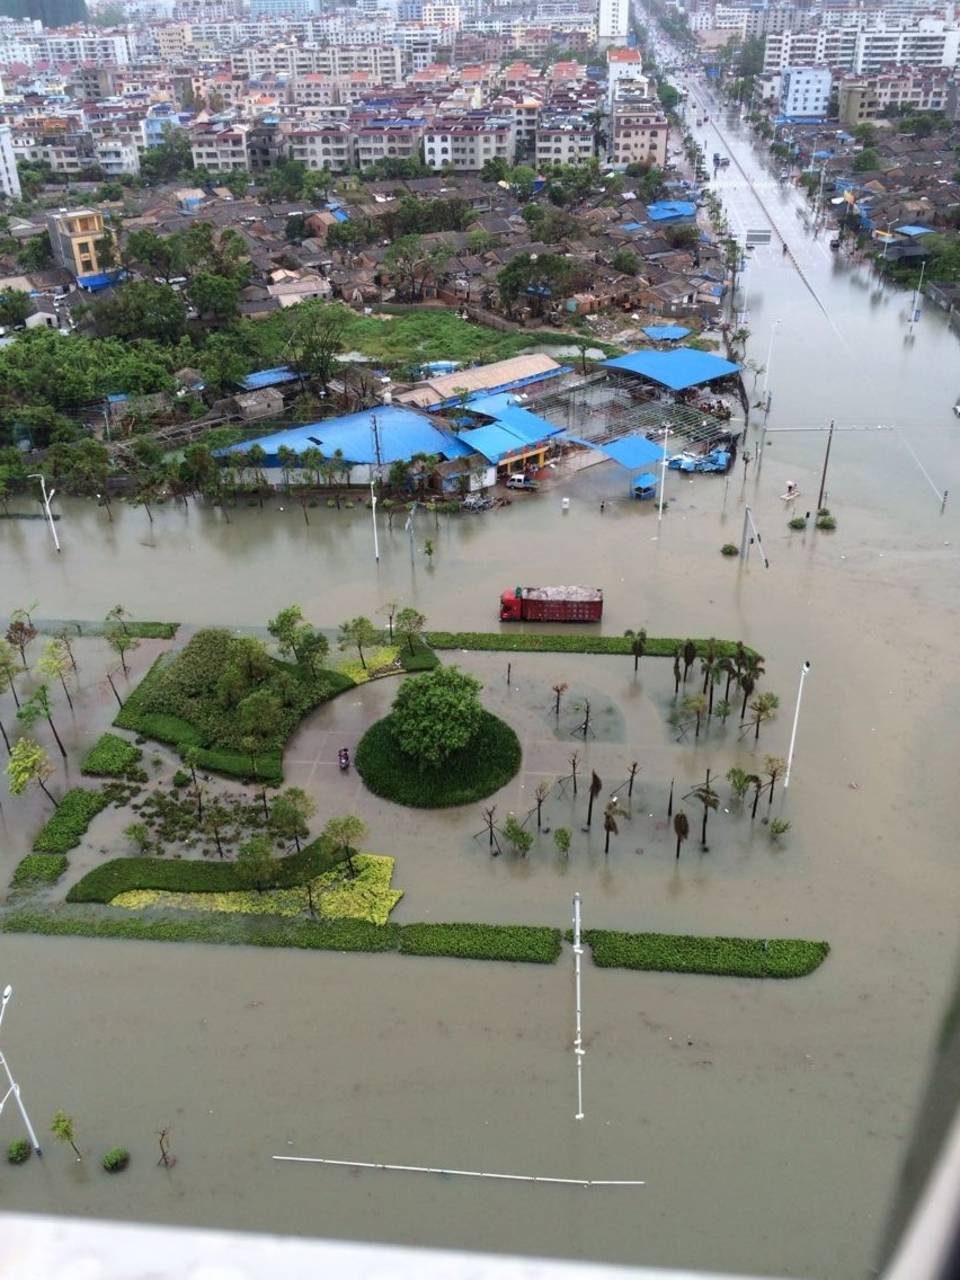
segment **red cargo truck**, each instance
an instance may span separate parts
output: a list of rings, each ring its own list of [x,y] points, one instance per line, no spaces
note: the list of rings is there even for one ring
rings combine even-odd
[[[500,600],[500,621],[561,622],[592,622],[601,620],[603,605],[602,590],[581,586],[519,587],[502,593]]]

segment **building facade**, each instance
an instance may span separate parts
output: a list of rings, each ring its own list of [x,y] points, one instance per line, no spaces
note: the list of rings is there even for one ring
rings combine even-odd
[[[817,120],[825,118],[828,113],[832,86],[832,73],[828,68],[813,66],[792,66],[784,69],[781,79],[780,104],[781,115],[791,120]]]

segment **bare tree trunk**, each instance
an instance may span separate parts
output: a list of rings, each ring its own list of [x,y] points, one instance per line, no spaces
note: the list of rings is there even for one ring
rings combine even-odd
[[[71,711],[74,709],[74,705],[64,678],[61,672],[59,677]]]
[[[50,793],[43,780],[38,778],[37,780],[40,787],[43,792],[51,802],[56,810],[58,803],[51,793]]]
[[[0,722],[0,734],[2,734],[3,740],[9,757],[11,751],[10,744],[8,736],[2,722]]]
[[[61,754],[65,760],[67,757],[67,753],[54,724],[51,717],[48,714],[46,717]]]

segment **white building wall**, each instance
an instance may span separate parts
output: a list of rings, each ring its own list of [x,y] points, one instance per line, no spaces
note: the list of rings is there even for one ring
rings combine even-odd
[[[6,125],[0,125],[0,192],[9,199],[17,200],[21,199],[21,188],[16,165],[16,159],[13,147],[10,127]]]
[[[598,19],[598,44],[601,51],[613,45],[625,45],[629,26],[630,0],[599,0]]]
[[[829,69],[824,67],[789,67],[783,70],[780,103],[782,114],[792,118],[820,118],[827,115],[832,85],[832,75]]]

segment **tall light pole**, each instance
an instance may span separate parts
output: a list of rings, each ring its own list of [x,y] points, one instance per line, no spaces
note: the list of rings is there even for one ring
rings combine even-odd
[[[822,509],[825,491],[827,471],[835,426],[834,420],[831,420],[829,428],[826,448],[816,509],[818,513]]]
[[[790,776],[795,747],[801,703],[806,676],[811,669],[810,661],[805,661],[802,666],[788,753],[784,783],[784,791],[789,787]]]
[[[0,1051],[0,1062],[6,1075],[8,1086],[7,1092],[0,1101],[0,1115],[5,1104],[12,1095],[16,1102],[35,1153],[39,1158],[43,1153],[21,1097],[19,1085],[14,1080],[4,1055]],[[3,1016],[7,1006],[13,994],[12,988],[9,984],[4,988],[0,1002],[0,1025],[2,1025]]]
[[[375,561],[379,564],[379,554],[378,533],[376,515],[377,498],[375,493],[374,480],[371,476],[370,485],[372,515]]]
[[[577,1112],[574,1119],[581,1120],[584,1116],[583,1106],[582,1075],[583,1059],[585,1052],[582,1039],[581,963],[583,948],[581,938],[581,897],[578,891],[573,897],[573,936],[575,967],[575,1029],[574,1050],[577,1074]]]
[[[767,356],[762,387],[762,397],[766,400],[775,337],[778,329],[781,324],[781,320],[777,319],[773,323],[771,330]]]
[[[661,472],[659,502],[658,517],[658,526],[662,519],[664,498],[665,480],[667,465],[667,444],[669,432],[669,427],[665,425],[664,430],[663,451],[661,465]]]
[[[50,503],[55,493],[55,489],[52,489],[48,494],[46,489],[44,476],[38,473],[28,475],[28,478],[39,479],[42,493],[42,500],[57,552],[59,553],[61,549],[52,513],[51,512]]]

